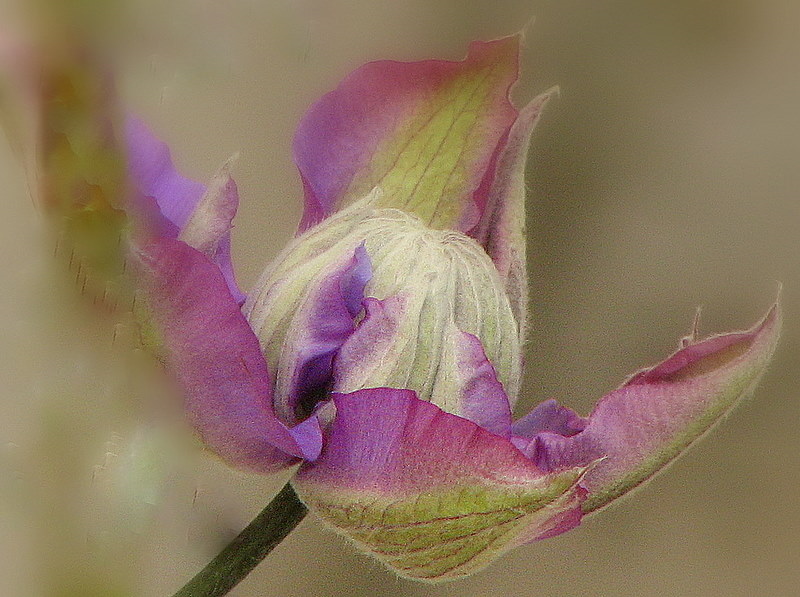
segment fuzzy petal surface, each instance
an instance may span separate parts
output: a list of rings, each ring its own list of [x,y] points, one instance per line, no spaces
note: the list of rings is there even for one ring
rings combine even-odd
[[[144,296],[164,348],[164,361],[183,392],[188,417],[207,446],[232,465],[257,472],[271,472],[289,466],[301,458],[313,460],[320,453],[321,435],[318,421],[313,417],[290,429],[281,423],[274,414],[271,400],[272,394],[267,367],[257,340],[232,296],[218,267],[204,255],[179,240],[161,237],[139,246],[134,253],[138,272],[145,290]]]
[[[313,105],[301,122],[294,141],[294,156],[304,184],[306,205],[300,231],[309,228],[337,210],[369,194],[376,187],[383,191],[376,196],[376,206],[397,208],[415,214],[434,228],[453,228],[467,233],[477,225],[486,209],[496,158],[518,113],[509,100],[509,90],[518,77],[519,37],[511,37],[495,41],[471,43],[466,59],[459,62],[436,60],[408,63],[381,61],[369,63],[350,74],[337,88]]]
[[[621,387],[600,400],[582,431],[567,437],[558,430],[541,432],[524,450],[544,469],[551,470],[575,466],[599,458],[603,459],[588,473],[581,484],[591,493],[583,506],[584,512],[595,511],[649,479],[708,431],[743,397],[751,393],[765,369],[776,346],[780,328],[780,308],[776,305],[759,324],[749,331],[713,337],[703,341],[690,343],[661,364],[638,373]]]
[[[581,519],[580,503],[586,493],[578,486],[584,467],[545,474],[507,439],[488,432],[471,421],[445,412],[407,390],[380,388],[333,396],[338,414],[326,433],[326,442],[319,460],[302,466],[294,482],[300,496],[324,521],[402,576],[433,581],[461,577],[480,569],[511,547],[573,528]]]

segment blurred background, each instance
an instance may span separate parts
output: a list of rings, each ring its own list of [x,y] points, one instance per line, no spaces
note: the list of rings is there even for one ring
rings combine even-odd
[[[757,393],[662,476],[569,534],[514,551],[469,580],[434,587],[398,580],[309,517],[231,595],[244,596],[661,596],[789,597],[800,592],[800,330],[800,75],[800,4],[792,0],[451,0],[359,1],[130,0],[106,33],[118,64],[119,90],[129,108],[143,115],[169,144],[184,173],[205,181],[232,153],[241,152],[235,171],[242,202],[234,233],[234,260],[245,289],[292,235],[300,214],[301,187],[289,152],[294,127],[309,104],[362,62],[379,59],[463,58],[469,40],[495,38],[527,28],[522,78],[513,95],[519,103],[558,83],[562,97],[551,103],[535,135],[528,170],[528,215],[532,324],[527,354],[526,385],[517,414],[552,396],[583,413],[629,374],[668,355],[689,330],[696,308],[703,305],[702,333],[747,328],[762,316],[784,282],[785,330],[777,354]],[[144,374],[147,362],[121,363],[106,330],[85,319],[57,290],[44,235],[12,142],[0,137],[0,178],[5,214],[0,220],[0,332],[3,397],[0,403],[0,595],[167,595],[179,588],[255,515],[288,478],[238,474],[201,453],[169,407],[164,388]]]

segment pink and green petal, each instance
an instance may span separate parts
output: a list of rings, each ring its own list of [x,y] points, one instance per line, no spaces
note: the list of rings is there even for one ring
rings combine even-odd
[[[368,63],[348,76],[338,88],[318,101],[302,119],[294,141],[294,156],[304,184],[306,204],[300,230],[305,230],[343,207],[368,195],[376,186],[383,192],[376,195],[375,205],[400,209],[416,214],[432,227],[470,231],[479,223],[488,204],[493,177],[493,166],[518,113],[509,100],[509,90],[518,77],[519,36],[488,42],[473,42],[465,60],[458,62],[437,60],[409,63],[386,61]]]
[[[301,498],[327,523],[402,576],[433,581],[462,577],[479,569],[513,546],[567,530],[580,522],[583,491],[579,485],[585,466],[545,474],[507,440],[418,398],[409,390],[378,388],[333,396],[338,414],[328,429],[322,454],[316,462],[303,465],[293,482]]]
[[[751,393],[765,369],[775,348],[780,330],[780,310],[777,304],[757,326],[746,332],[719,336],[687,345],[661,364],[636,374],[627,383],[602,399],[592,413],[584,430],[569,437],[548,431],[538,434],[525,450],[543,469],[552,470],[576,466],[599,458],[603,459],[587,474],[582,483],[590,494],[583,506],[585,512],[597,510],[650,478],[706,433],[743,397]]]
[[[526,226],[525,203],[526,195],[525,172],[531,136],[545,106],[554,94],[555,90],[539,95],[522,109],[509,134],[508,139],[499,155],[493,177],[488,180],[487,207],[476,229],[470,232],[486,250],[496,266],[505,285],[520,332],[520,341],[524,342],[527,323],[528,286],[526,268]]]
[[[316,417],[290,429],[283,425],[274,414],[269,374],[257,340],[232,296],[218,267],[203,254],[178,240],[160,236],[138,246],[134,254],[146,304],[163,348],[165,363],[183,393],[188,417],[207,446],[232,465],[257,472],[270,472],[289,466],[301,458],[311,460],[317,457],[321,448],[321,432]]]
[[[245,297],[236,284],[231,258],[230,232],[239,201],[237,188],[229,173],[229,163],[225,164],[212,180],[208,187],[183,176],[175,168],[168,146],[155,137],[146,124],[138,118],[128,117],[126,124],[126,134],[128,170],[131,181],[141,196],[154,198],[161,213],[175,228],[175,233],[183,240],[209,257],[222,271],[232,295],[241,304]]]

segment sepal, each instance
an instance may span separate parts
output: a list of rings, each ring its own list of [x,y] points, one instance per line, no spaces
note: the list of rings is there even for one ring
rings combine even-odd
[[[781,323],[780,307],[777,303],[761,322],[748,331],[717,336],[699,342],[691,338],[682,342],[682,348],[660,364],[636,373],[622,386],[601,399],[587,420],[569,417],[573,424],[569,435],[550,429],[539,432],[521,449],[545,470],[557,470],[602,458],[582,482],[590,494],[583,506],[584,512],[596,511],[651,478],[705,434],[741,400],[752,392],[766,368],[777,344]],[[585,428],[575,433],[575,426]],[[514,443],[521,445],[519,437]]]
[[[509,101],[509,90],[518,78],[519,36],[471,44],[466,59],[459,62],[436,60],[408,63],[385,61],[368,63],[349,75],[334,91],[321,98],[301,120],[294,142],[295,159],[304,184],[306,203],[300,230],[305,230],[339,210],[359,200],[377,186],[383,188],[383,195],[375,198],[377,207],[397,208],[412,213],[434,228],[447,228],[468,232],[478,224],[486,207],[494,173],[494,164],[518,112]]]
[[[380,388],[333,396],[338,414],[326,433],[326,442],[319,461],[302,466],[293,482],[301,498],[327,523],[402,576],[431,581],[454,579],[473,573],[512,547],[569,530],[581,521],[580,505],[586,493],[578,486],[586,466],[545,473],[522,455],[509,440],[489,432],[468,420],[450,414],[404,390]]]
[[[222,273],[205,255],[176,239],[157,237],[133,247],[132,255],[140,285],[140,295],[150,313],[152,324],[161,339],[165,364],[185,397],[186,414],[206,445],[233,466],[259,472],[271,472],[291,465],[299,459],[315,460],[321,448],[321,433],[318,421],[312,416],[297,426],[287,427],[274,415],[269,374],[257,340],[230,293]]]

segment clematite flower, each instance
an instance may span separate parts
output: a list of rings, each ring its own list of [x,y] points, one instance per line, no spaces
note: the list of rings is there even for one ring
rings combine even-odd
[[[777,304],[751,330],[699,340],[693,332],[671,357],[637,373],[600,401],[586,419],[549,399],[515,422],[511,410],[521,393],[522,348],[527,324],[524,169],[530,135],[552,93],[543,94],[518,111],[508,97],[518,75],[519,37],[472,44],[465,61],[374,62],[361,67],[309,109],[295,134],[294,153],[305,193],[305,208],[296,237],[267,269],[247,295],[236,284],[230,253],[230,233],[239,198],[227,165],[205,187],[177,173],[168,150],[139,119],[128,118],[124,134],[124,176],[114,159],[111,180],[94,181],[99,157],[113,153],[113,111],[86,118],[61,109],[77,96],[74,77],[45,107],[44,151],[59,167],[41,167],[52,176],[59,213],[67,222],[98,221],[114,233],[84,251],[90,264],[119,247],[118,236],[126,239],[124,253],[108,268],[125,281],[129,267],[136,273],[131,284],[146,343],[158,352],[183,395],[188,418],[207,447],[232,466],[262,474],[298,466],[292,483],[301,498],[323,521],[402,576],[433,581],[460,577],[478,570],[511,548],[567,532],[586,516],[648,480],[706,432],[756,385],[774,350],[781,322]],[[88,86],[81,108],[107,104],[107,89]],[[96,238],[75,232],[73,239]]]
[[[128,126],[131,172],[143,196],[153,197],[173,227],[172,235],[154,236],[136,250],[151,309],[164,343],[166,361],[184,393],[190,419],[209,448],[235,467],[266,473],[301,463],[292,483],[303,501],[326,523],[403,576],[432,580],[455,578],[476,571],[510,548],[568,531],[593,512],[650,478],[702,435],[756,384],[774,349],[781,320],[777,305],[751,330],[700,340],[693,334],[664,362],[640,371],[600,401],[587,419],[549,399],[515,422],[510,411],[520,393],[521,351],[526,325],[524,169],[529,138],[550,92],[517,111],[508,98],[518,74],[518,37],[472,44],[465,61],[375,62],[359,68],[311,108],[300,124],[293,148],[305,191],[305,211],[296,237],[266,271],[241,308],[230,265],[227,237],[237,198],[229,178],[205,190],[175,173],[167,150],[138,122]]]

